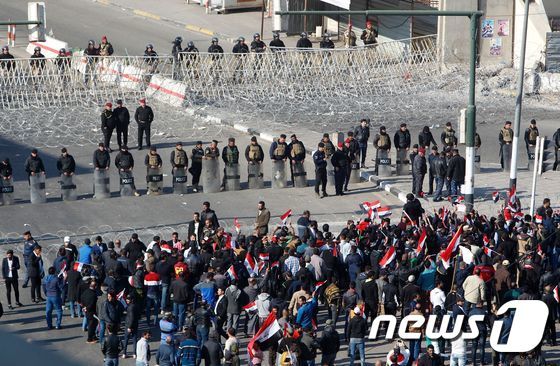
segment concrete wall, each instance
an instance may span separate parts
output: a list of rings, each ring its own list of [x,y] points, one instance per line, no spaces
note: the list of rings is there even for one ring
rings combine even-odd
[[[466,17],[439,17],[438,22],[438,46],[442,51],[442,62],[449,64],[458,63],[468,63],[470,55],[470,20]],[[476,0],[441,0],[439,10],[477,10],[478,5]]]
[[[535,0],[530,3],[526,53],[525,65],[525,69],[531,69],[536,62],[540,61],[544,63],[544,53],[546,46],[546,33],[551,31],[550,25],[548,20],[548,16],[543,5],[543,0]],[[513,60],[515,69],[519,67],[520,54],[524,13],[524,0],[515,0],[515,16],[514,39],[514,47]]]
[[[501,64],[511,65],[513,57],[513,49],[514,29],[513,18],[515,5],[512,0],[481,0],[480,5],[480,10],[484,11],[485,15],[480,21],[479,42],[479,58],[481,66],[487,66]],[[490,37],[490,32],[485,33],[481,28],[487,23],[493,24],[493,30]]]

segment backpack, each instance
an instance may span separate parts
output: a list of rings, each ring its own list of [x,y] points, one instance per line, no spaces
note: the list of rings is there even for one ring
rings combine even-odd
[[[342,293],[339,287],[335,285],[330,285],[325,289],[324,296],[325,298],[329,304],[331,304],[340,300],[342,296]]]

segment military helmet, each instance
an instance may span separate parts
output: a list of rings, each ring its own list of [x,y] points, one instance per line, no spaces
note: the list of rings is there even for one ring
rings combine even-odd
[[[183,40],[184,39],[180,36],[177,36],[175,39],[175,43],[181,43]]]
[[[307,36],[308,36],[306,32],[303,32],[299,35],[303,38],[307,38]]]
[[[212,39],[212,43],[218,43],[218,38],[217,37],[213,37]]]
[[[61,48],[59,51],[59,53],[66,54],[66,49],[65,48]]]
[[[34,52],[38,52],[39,51],[40,53],[41,49],[41,48],[37,46],[37,47],[34,48]]]
[[[9,50],[9,47],[6,45],[5,44],[2,48],[2,51],[7,50]]]
[[[280,37],[279,33],[277,32],[273,32],[273,38],[276,39]]]
[[[327,32],[326,31],[323,35],[323,38],[329,38],[330,36],[331,35]]]
[[[260,38],[260,34],[259,33],[255,33],[253,37],[255,39],[256,38]]]
[[[188,47],[194,48],[193,47],[195,46],[193,41],[191,41],[188,43]]]
[[[245,38],[241,36],[238,38],[238,42],[244,42],[245,40]]]
[[[92,40],[89,40],[88,43],[88,45],[93,45],[96,43]]]
[[[146,49],[151,49],[149,48],[153,49],[153,44],[150,43],[146,45]]]

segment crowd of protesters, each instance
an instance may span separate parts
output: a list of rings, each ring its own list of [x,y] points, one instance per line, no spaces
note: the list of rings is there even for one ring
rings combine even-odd
[[[134,233],[127,244],[117,240],[106,243],[101,236],[84,240],[78,248],[67,236],[53,263],[42,260],[40,244],[26,231],[22,262],[10,249],[1,266],[7,289],[8,305],[12,310],[12,291],[17,306],[21,306],[18,290],[18,270],[25,271],[24,288],[31,282],[31,299],[37,303],[45,301],[47,329],[61,329],[63,311],[69,308],[70,318],[80,318],[89,344],[101,346],[105,365],[118,365],[119,358],[135,357],[136,365],[148,365],[152,357],[157,365],[316,365],[334,365],[343,344],[348,344],[349,364],[365,364],[365,346],[371,323],[380,314],[403,316],[410,314],[444,316],[483,315],[485,320],[478,323],[479,336],[473,340],[432,340],[426,336],[424,326],[407,330],[422,333],[421,339],[399,344],[380,364],[397,365],[443,365],[443,359],[449,359],[451,365],[480,364],[507,365],[544,365],[543,342],[556,346],[556,323],[559,311],[557,294],[560,277],[560,214],[553,211],[547,198],[534,217],[522,214],[514,192],[510,192],[499,215],[490,218],[474,211],[464,214],[443,208],[436,212],[425,212],[419,200],[411,193],[397,221],[375,217],[375,204],[365,219],[357,222],[350,219],[341,232],[332,233],[328,224],[320,225],[307,210],[294,223],[284,214],[281,225],[270,225],[270,214],[263,201],[258,204],[254,230],[250,235],[236,223],[231,233],[219,226],[218,216],[207,201],[188,224],[188,237],[180,238],[176,232],[169,238],[153,237],[147,245]],[[496,315],[497,308],[513,299],[543,301],[550,310],[542,343],[534,351],[518,354],[486,353],[489,332],[497,318],[502,320],[501,341],[506,340],[512,325],[513,314]],[[257,335],[274,317],[278,339],[253,338],[248,353],[240,348],[240,340]],[[149,343],[152,334],[162,338],[158,349],[151,351]],[[53,310],[56,314],[56,324],[52,320]]]

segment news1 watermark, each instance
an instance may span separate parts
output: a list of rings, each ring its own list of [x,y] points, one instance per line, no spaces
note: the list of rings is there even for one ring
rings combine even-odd
[[[500,337],[504,323],[504,319],[499,319],[495,321],[490,332],[490,345],[497,352],[508,353],[513,352],[518,353],[527,352],[533,349],[540,343],[543,336],[549,312],[545,303],[538,300],[513,300],[502,305],[496,313],[497,317],[509,311],[515,312],[506,343],[499,343]],[[484,322],[484,315],[474,315],[467,317],[459,314],[451,331],[448,327],[452,320],[452,315],[443,315],[439,326],[435,325],[438,319],[438,315],[431,315],[427,318],[422,315],[408,315],[402,319],[398,331],[398,337],[404,340],[420,340],[423,334],[408,331],[409,327],[420,328],[426,324],[425,331],[425,336],[432,340],[441,338],[449,340],[462,336],[466,340],[476,339],[479,335],[478,322]],[[369,336],[372,340],[378,338],[378,331],[382,323],[387,323],[387,328],[385,339],[394,339],[397,318],[392,315],[379,315],[373,322]],[[470,332],[462,332],[465,319],[468,323]]]

